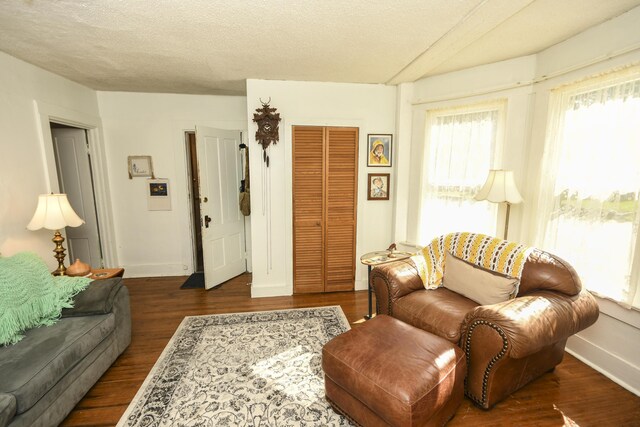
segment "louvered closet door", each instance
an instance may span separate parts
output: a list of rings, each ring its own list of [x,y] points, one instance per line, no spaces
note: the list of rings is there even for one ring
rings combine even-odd
[[[323,240],[324,180],[324,141],[325,131],[323,127],[313,127],[293,126],[293,216],[294,228],[293,232],[294,292],[300,293],[324,292],[324,244]]]
[[[353,290],[355,278],[355,242],[356,220],[358,128],[334,128],[293,126],[293,210],[294,293],[324,292]]]
[[[358,128],[326,128],[326,136],[325,173],[326,177],[325,202],[325,292],[354,290],[355,272],[355,242],[356,220]]]

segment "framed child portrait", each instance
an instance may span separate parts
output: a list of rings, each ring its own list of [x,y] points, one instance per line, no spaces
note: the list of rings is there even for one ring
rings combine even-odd
[[[367,200],[389,200],[390,186],[390,174],[368,174],[368,185]]]
[[[392,167],[392,134],[368,134],[368,148],[367,167]]]

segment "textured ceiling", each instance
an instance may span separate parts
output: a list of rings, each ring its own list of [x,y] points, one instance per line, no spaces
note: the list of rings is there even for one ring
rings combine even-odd
[[[619,15],[640,4],[640,0],[301,0],[150,0],[89,1],[85,0],[1,0],[0,5],[0,50],[16,57],[97,90],[210,94],[244,94],[246,78],[262,79],[396,84],[432,75],[537,52],[595,25]]]

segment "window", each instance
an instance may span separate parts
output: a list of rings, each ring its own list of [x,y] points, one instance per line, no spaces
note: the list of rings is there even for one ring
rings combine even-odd
[[[502,139],[502,127],[505,102],[495,102],[453,109],[427,111],[426,143],[422,184],[422,202],[420,212],[420,227],[418,243],[425,244],[438,235],[459,231],[469,231],[495,235],[496,231],[497,205],[485,201],[479,202],[472,199],[484,183],[489,171],[495,164],[497,155],[500,151],[498,142]]]
[[[638,227],[639,219],[638,194],[640,187],[640,69],[636,68],[586,81],[572,86],[560,88],[552,92],[551,106],[539,199],[539,218],[536,239],[538,245],[564,258],[574,266],[586,288],[600,295],[630,306],[640,307],[640,301],[635,293],[638,286]]]

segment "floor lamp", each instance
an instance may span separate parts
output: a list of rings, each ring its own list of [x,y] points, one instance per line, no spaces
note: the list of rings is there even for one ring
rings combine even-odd
[[[507,208],[504,231],[504,239],[507,240],[510,210],[511,204],[517,204],[523,201],[514,180],[513,171],[509,170],[490,170],[488,176],[484,185],[473,199],[480,201],[487,200],[496,203],[506,203]]]
[[[65,239],[59,231],[67,226],[76,227],[85,223],[76,213],[71,206],[69,202],[66,194],[39,194],[38,204],[33,217],[27,226],[28,230],[37,230],[44,228],[55,231],[52,241],[55,243],[54,256],[58,262],[58,268],[51,273],[56,276],[65,275],[66,269],[64,265],[65,249],[62,245]]]

